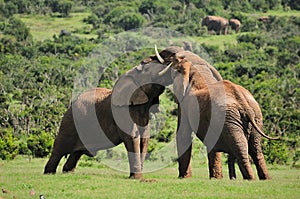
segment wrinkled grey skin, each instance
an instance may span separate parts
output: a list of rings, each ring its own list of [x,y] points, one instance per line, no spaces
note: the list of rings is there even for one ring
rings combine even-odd
[[[237,19],[230,19],[229,22],[230,27],[234,30],[235,30],[236,33],[238,33],[240,29],[241,25],[241,22]]]
[[[149,139],[149,111],[153,111],[153,105],[156,107],[159,101],[158,96],[164,92],[164,86],[157,84],[145,84],[139,79],[142,78],[140,66],[137,66],[121,77],[116,84],[113,91],[107,89],[101,88],[94,89],[81,94],[78,98],[66,112],[63,117],[58,134],[55,140],[52,152],[44,170],[44,174],[55,173],[60,160],[65,155],[70,154],[66,162],[63,167],[63,172],[73,171],[78,161],[82,154],[90,156],[94,156],[98,150],[107,149],[115,146],[123,142],[128,152],[128,156],[130,168],[130,178],[139,179],[143,178],[142,174],[143,164],[147,151]],[[143,68],[151,67],[157,63],[153,62]],[[161,63],[159,69],[162,68]]]
[[[229,24],[228,20],[222,17],[216,16],[208,16],[204,18],[202,22],[202,26],[207,26],[208,31],[215,31],[218,35],[222,34],[226,35],[228,30],[228,26]]]
[[[180,53],[182,55],[196,66],[197,66],[198,71],[201,72],[203,78],[204,78],[207,83],[216,83],[217,81],[221,81],[223,80],[221,76],[217,70],[207,62],[201,58],[197,55],[189,51],[186,51],[179,47],[175,46],[171,46],[167,48],[160,52],[161,57],[166,60],[170,59],[170,57],[175,56],[176,53]],[[222,167],[221,152],[216,152],[212,151],[208,153],[209,176],[211,178],[219,179],[223,178],[222,169]],[[234,165],[234,157],[233,157],[229,155],[228,158],[228,163],[229,173],[230,179],[234,179],[236,178],[235,174]],[[191,177],[192,173],[192,169],[190,163],[189,165],[187,175],[183,176],[179,176],[182,177]],[[179,127],[180,126],[181,116],[179,104],[178,105],[178,124],[177,131]],[[148,62],[153,59],[157,59],[156,58],[155,56],[144,62]]]
[[[219,121],[210,121],[214,105],[216,111],[220,111],[226,113],[223,129],[218,140],[212,148],[211,152],[225,152],[237,158],[238,163],[244,179],[251,180],[255,178],[248,156],[248,152],[255,163],[258,173],[259,179],[270,179],[261,148],[261,136],[272,139],[262,132],[262,115],[258,104],[249,91],[242,87],[226,80],[208,84],[197,67],[187,59],[179,52],[169,60],[173,63],[171,67],[181,74],[174,77],[174,89],[176,96],[181,96],[181,125],[177,134],[177,148],[179,156],[179,177],[189,177],[190,173],[191,143],[191,132],[194,131],[199,138],[209,147],[212,147],[205,142],[206,136],[207,138],[211,126],[219,125]],[[198,125],[194,118],[195,114],[200,116]],[[197,113],[196,107],[199,107],[200,114]],[[189,86],[184,86],[187,82]],[[225,96],[221,95],[223,91]]]
[[[207,83],[214,83],[218,81],[222,81],[223,80],[221,76],[217,70],[214,67],[204,60],[197,55],[189,51],[185,51],[181,48],[176,46],[172,46],[167,48],[160,52],[161,57],[166,60],[170,59],[171,57],[175,56],[176,53],[180,53],[182,55],[196,66],[197,66],[198,71],[201,72],[203,78],[204,78]],[[214,178],[219,179],[223,178],[222,170],[222,166],[221,153],[219,152],[210,152],[208,154],[209,176],[210,178]],[[177,131],[179,127],[180,126],[181,116],[180,107],[178,103],[178,122]],[[192,173],[192,169],[190,164],[189,163],[187,175],[183,176],[179,176],[182,177],[191,177]],[[235,167],[231,165],[227,165],[230,169],[229,173],[235,173],[235,171],[230,170]],[[154,56],[152,59],[156,59]]]

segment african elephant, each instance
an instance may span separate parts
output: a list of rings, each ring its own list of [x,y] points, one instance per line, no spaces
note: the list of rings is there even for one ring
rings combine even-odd
[[[222,17],[216,16],[206,16],[202,21],[202,26],[207,26],[208,31],[215,31],[219,36],[222,32],[225,36],[227,33],[229,23],[228,20]]]
[[[223,80],[221,76],[217,70],[214,67],[204,60],[197,55],[189,51],[185,51],[181,48],[176,46],[171,46],[167,48],[160,52],[160,56],[162,57],[162,60],[167,60],[172,56],[175,54],[180,52],[184,57],[198,67],[196,68],[203,74],[202,76],[205,80],[206,82],[213,83]],[[218,179],[223,178],[222,169],[221,153],[219,152],[210,152],[208,154],[209,176],[210,178],[214,178]],[[178,107],[178,125],[177,129],[179,127],[181,115],[180,111],[180,107]],[[189,175],[184,177],[191,177],[191,165],[189,165]],[[154,59],[156,59],[155,55],[154,57],[149,57],[151,58],[147,61],[149,62]],[[235,167],[233,167],[228,165],[230,169]],[[231,171],[228,172],[233,173],[235,172],[230,170]]]
[[[70,154],[66,162],[63,167],[63,171],[66,172],[74,170],[78,161],[82,154],[90,156],[94,156],[98,150],[107,149],[115,146],[123,142],[127,150],[130,168],[130,178],[139,179],[143,177],[142,174],[143,164],[147,150],[149,139],[149,111],[155,112],[155,107],[159,101],[158,97],[164,90],[163,86],[156,84],[140,85],[138,80],[134,75],[140,71],[135,67],[119,79],[112,90],[101,88],[93,89],[81,94],[66,112],[63,117],[57,137],[55,139],[53,150],[44,170],[44,174],[55,173],[60,160],[65,155]]]
[[[207,62],[201,58],[197,55],[189,51],[185,51],[181,48],[176,46],[171,46],[167,48],[160,52],[160,56],[161,56],[163,61],[165,59],[167,60],[172,56],[175,54],[180,52],[180,54],[185,56],[185,58],[191,62],[196,66],[197,66],[198,71],[202,73],[202,77],[204,78],[206,82],[211,83],[215,83],[215,82],[223,80],[221,76],[217,70]],[[222,169],[221,152],[216,152],[212,151],[208,154],[209,176],[210,178],[214,178],[219,179],[223,178]],[[229,155],[228,161],[229,175],[230,179],[235,179],[234,161],[229,161],[232,160]],[[179,127],[181,115],[180,110],[180,106],[178,109],[178,127]],[[145,62],[149,62],[156,59],[155,55],[154,57],[150,57],[150,59],[143,61]],[[185,176],[186,177],[190,177],[192,169],[191,170],[191,165],[189,165],[189,175]]]
[[[174,55],[170,55],[167,60],[163,58],[157,53],[157,59],[150,57],[149,62],[141,66],[142,74],[147,76],[150,74],[143,67],[159,60],[162,64],[169,63],[164,69],[157,63],[151,70],[151,74],[159,69],[163,69],[158,74],[157,79],[161,79],[163,85],[168,85],[170,78],[174,86],[174,91],[179,102],[180,110],[181,114],[179,128],[176,137],[179,167],[179,177],[189,177],[190,173],[191,143],[191,135],[192,131],[196,132],[197,137],[200,138],[211,152],[225,152],[236,158],[240,169],[244,179],[255,179],[254,174],[249,161],[248,153],[250,154],[257,168],[259,179],[270,179],[262,151],[261,146],[261,136],[271,139],[278,139],[267,136],[262,130],[262,115],[260,109],[253,110],[259,106],[249,91],[242,87],[227,80],[219,81],[215,83],[208,83],[199,71],[198,66],[185,58],[186,57],[179,52]],[[170,74],[170,67],[174,69]],[[220,134],[215,130],[220,130]]]
[[[230,19],[229,22],[230,27],[234,30],[235,30],[236,33],[238,33],[241,25],[241,22],[237,19]]]

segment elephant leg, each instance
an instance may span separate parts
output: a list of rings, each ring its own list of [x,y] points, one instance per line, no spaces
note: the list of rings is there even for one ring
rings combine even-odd
[[[148,125],[144,127],[138,127],[140,135],[140,155],[141,167],[141,171],[143,171],[143,167],[145,158],[147,154],[149,141],[150,137],[150,123],[148,123]]]
[[[55,174],[56,172],[57,167],[60,161],[64,154],[61,154],[53,153],[53,151],[44,169],[44,174]]]
[[[261,147],[260,138],[253,138],[256,136],[251,135],[249,141],[249,153],[252,158],[257,170],[258,175],[260,180],[266,180],[271,179],[271,178],[268,173],[267,167]]]
[[[188,178],[192,176],[191,161],[192,142],[192,138],[191,135],[192,131],[190,127],[189,126],[187,121],[181,121],[182,126],[181,124],[176,135],[176,139],[178,156],[179,170],[179,178]]]
[[[236,178],[235,165],[234,167],[235,161],[235,157],[231,154],[229,154],[228,157],[228,163],[229,177],[231,180],[235,180]]]
[[[125,146],[127,150],[128,157],[130,169],[130,176],[128,177],[135,179],[141,179],[143,178],[142,174],[141,165],[140,144],[140,138],[139,134],[135,134],[138,136],[132,136],[125,133],[122,133],[121,136],[124,142]]]
[[[140,151],[141,167],[142,172],[143,170],[143,166],[146,155],[148,150],[149,138],[140,138]]]
[[[209,170],[210,178],[221,179],[223,178],[222,169],[221,152],[210,151],[208,154],[208,158]]]
[[[252,167],[251,166],[250,161],[248,155],[248,143],[243,131],[243,130],[232,123],[227,123],[225,128],[227,129],[226,139],[229,147],[236,158],[238,163],[239,167],[244,179],[252,180],[255,179]]]
[[[63,172],[73,172],[75,169],[78,161],[82,155],[84,153],[81,151],[76,151],[72,153],[71,153],[63,167]]]

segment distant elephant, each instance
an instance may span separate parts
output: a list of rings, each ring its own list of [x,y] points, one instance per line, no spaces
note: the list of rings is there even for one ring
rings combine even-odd
[[[216,16],[208,16],[204,18],[202,22],[202,26],[207,26],[208,31],[214,31],[219,35],[223,33],[225,36],[227,33],[229,24],[228,20],[222,17]]]
[[[233,30],[235,30],[236,33],[238,33],[240,29],[241,25],[241,22],[237,19],[230,19],[229,22],[229,24]]]
[[[177,148],[178,152],[179,172],[179,177],[187,177],[190,175],[189,170],[191,154],[192,131],[196,132],[196,134],[208,147],[212,147],[210,152],[225,152],[236,158],[240,169],[244,179],[255,179],[254,174],[249,160],[248,153],[250,154],[256,166],[259,179],[271,179],[269,175],[262,151],[261,144],[261,136],[271,139],[278,139],[272,138],[263,133],[262,128],[262,115],[260,110],[253,110],[259,106],[249,91],[242,87],[227,80],[210,83],[205,82],[205,79],[201,77],[202,74],[194,64],[186,59],[180,52],[170,56],[168,60],[164,59],[162,64],[168,63],[168,67],[165,67],[159,74],[161,78],[168,82],[173,78],[174,91],[180,103],[181,112],[180,125],[176,137]],[[220,126],[219,120],[211,120],[212,108],[216,111],[224,114],[225,120],[221,125],[222,129],[216,143],[212,146],[205,142],[206,137],[215,136],[206,134],[210,132],[214,133],[214,126]],[[166,75],[170,67],[177,71],[170,76]],[[163,67],[155,65],[159,70]],[[158,62],[155,59],[151,58],[154,62]],[[251,106],[256,103],[258,106]],[[152,69],[152,71],[157,71],[157,69]],[[161,57],[158,53],[157,57]],[[160,60],[164,58],[156,58]],[[143,74],[146,75],[147,71]]]
[[[143,164],[148,147],[149,137],[149,111],[155,110],[155,106],[158,104],[159,100],[158,96],[164,91],[164,87],[157,84],[140,85],[136,74],[140,72],[136,66],[130,74],[126,74],[120,77],[113,90],[102,88],[93,89],[81,94],[63,116],[58,135],[55,139],[54,146],[50,158],[47,163],[44,170],[44,174],[55,173],[60,160],[65,155],[70,154],[66,162],[63,167],[63,171],[66,172],[74,170],[78,161],[82,154],[90,156],[94,156],[98,150],[107,149],[115,146],[123,142],[128,152],[128,156],[130,168],[130,178],[138,179],[143,178],[142,174]]]

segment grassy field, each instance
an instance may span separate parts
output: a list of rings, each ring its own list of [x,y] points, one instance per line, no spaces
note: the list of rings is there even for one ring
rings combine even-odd
[[[176,164],[158,171],[143,175],[148,179],[155,179],[155,181],[144,182],[128,179],[126,173],[119,172],[106,167],[95,161],[91,161],[88,167],[79,166],[75,173],[63,174],[59,172],[55,175],[42,175],[43,169],[47,159],[32,159],[30,162],[27,158],[19,156],[16,160],[10,161],[0,161],[0,187],[9,190],[8,194],[1,193],[0,197],[5,198],[15,198],[19,199],[38,198],[38,194],[43,194],[47,199],[54,198],[66,199],[97,198],[199,198],[273,198],[300,198],[300,174],[299,170],[283,166],[269,166],[270,173],[273,178],[271,181],[246,181],[242,180],[239,174],[237,181],[231,181],[226,177],[222,180],[209,180],[207,176],[207,165],[197,165],[193,161],[193,178],[189,179],[177,179],[177,166]],[[32,196],[29,193],[33,188],[36,194]],[[227,175],[227,171],[224,167],[224,175]],[[62,169],[60,164],[59,170]]]
[[[84,31],[88,31],[91,29],[91,25],[90,25],[83,23],[83,19],[89,16],[91,14],[86,12],[87,13],[83,12],[81,13],[72,13],[71,12],[70,17],[65,18],[59,17],[53,17],[46,15],[21,15],[17,16],[30,28],[30,31],[33,36],[34,40],[42,41],[48,39],[52,39],[54,34],[59,35],[60,31],[62,30],[66,30],[70,32],[81,32],[73,34],[76,35],[80,37],[91,38],[96,38],[97,36],[98,35],[90,34],[85,34]]]

